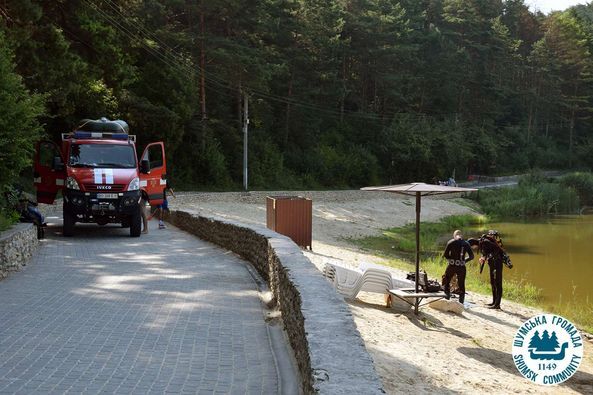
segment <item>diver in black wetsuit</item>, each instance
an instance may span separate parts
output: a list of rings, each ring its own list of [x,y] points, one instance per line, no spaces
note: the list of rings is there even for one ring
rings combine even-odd
[[[468,242],[463,239],[462,233],[460,230],[456,230],[453,235],[453,239],[448,242],[443,256],[449,263],[443,277],[444,289],[448,299],[450,299],[450,282],[453,276],[457,275],[458,286],[460,291],[459,302],[463,304],[465,296],[465,291],[466,263],[473,260],[474,256],[473,252]]]
[[[482,265],[486,260],[488,264],[490,272],[490,279],[492,291],[492,302],[487,304],[488,308],[495,309],[501,309],[500,305],[503,292],[502,278],[504,250],[499,245],[493,237],[497,233],[494,231],[489,231],[488,235],[483,235],[479,240],[473,239],[467,240],[472,247],[477,246],[478,250],[481,254],[480,261]]]

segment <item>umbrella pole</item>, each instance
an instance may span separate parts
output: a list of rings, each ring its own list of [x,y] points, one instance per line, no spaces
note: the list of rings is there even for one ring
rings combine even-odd
[[[419,230],[420,223],[421,201],[421,196],[420,192],[416,192],[416,249],[415,286],[415,293],[418,293],[419,289],[419,276],[420,254],[420,228]],[[415,298],[415,314],[418,314],[419,298]]]

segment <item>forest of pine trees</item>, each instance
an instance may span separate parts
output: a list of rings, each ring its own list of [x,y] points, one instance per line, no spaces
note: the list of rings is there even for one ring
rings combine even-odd
[[[578,6],[548,15],[532,12],[522,0],[0,0],[0,184],[5,185],[20,171],[26,172],[34,141],[42,136],[55,139],[83,118],[124,118],[141,143],[163,139],[166,143],[174,185],[197,189],[240,189],[242,177],[242,99],[247,94],[250,112],[250,188],[337,188],[415,181],[471,174],[501,174],[534,169],[591,169],[593,165],[593,5]]]

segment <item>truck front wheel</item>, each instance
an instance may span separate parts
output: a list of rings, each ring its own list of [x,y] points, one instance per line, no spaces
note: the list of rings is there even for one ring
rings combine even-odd
[[[138,208],[134,214],[130,216],[129,225],[130,223],[130,236],[133,237],[138,237],[141,235],[142,219],[140,211],[140,207],[138,207]]]
[[[63,211],[63,236],[68,237],[69,237],[73,236],[74,232],[75,219],[74,215],[65,209]]]

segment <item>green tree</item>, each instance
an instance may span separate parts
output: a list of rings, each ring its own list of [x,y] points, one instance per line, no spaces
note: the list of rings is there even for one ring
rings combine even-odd
[[[559,346],[558,340],[555,332],[552,332],[552,334],[549,342],[551,351],[552,350],[556,350]]]
[[[4,189],[8,185],[16,181],[21,171],[31,164],[32,157],[35,144],[41,136],[42,129],[38,118],[44,113],[43,96],[36,94],[32,94],[25,88],[22,78],[16,73],[13,61],[14,57],[7,44],[4,34],[0,31],[0,188]]]
[[[541,346],[541,338],[538,331],[536,330],[531,338],[528,348],[533,349],[539,350],[539,349]]]
[[[546,31],[542,43],[536,47],[544,71],[550,70],[553,72],[542,77],[555,84],[552,87],[555,120],[559,125],[555,128],[557,140],[562,143],[568,149],[568,166],[573,167],[575,158],[574,153],[580,137],[579,133],[584,125],[588,123],[592,110],[591,106],[592,82],[591,73],[593,66],[593,59],[588,45],[592,38],[579,22],[570,12],[552,14],[545,23]]]

